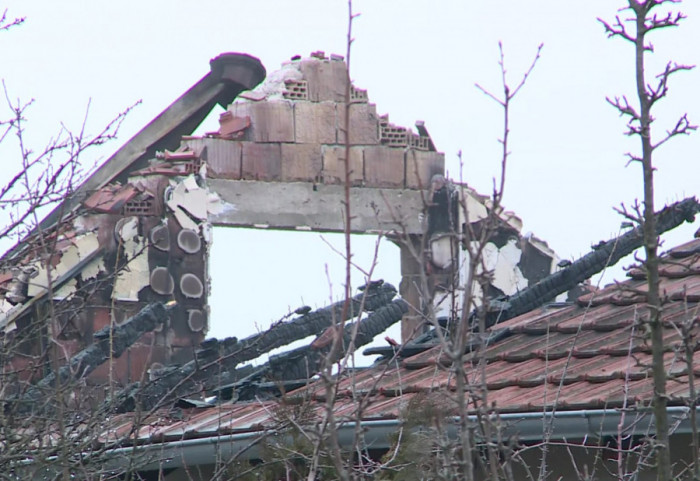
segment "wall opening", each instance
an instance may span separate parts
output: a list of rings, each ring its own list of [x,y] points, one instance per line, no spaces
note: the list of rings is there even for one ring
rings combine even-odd
[[[332,248],[344,253],[343,234],[219,227],[215,227],[209,259],[209,273],[211,281],[209,304],[211,308],[209,337],[221,338],[235,336],[240,339],[267,329],[285,315],[304,305],[316,309],[342,299],[345,276],[345,265],[343,257]],[[399,247],[385,239],[379,239],[379,248],[372,279],[383,279],[398,288],[401,277]],[[365,270],[371,268],[378,239],[377,235],[352,235],[353,261]],[[365,275],[357,269],[353,269],[352,278],[353,294],[357,293],[357,287],[365,283]],[[400,340],[400,327],[398,322],[387,334]],[[381,346],[386,344],[382,336],[378,336]]]

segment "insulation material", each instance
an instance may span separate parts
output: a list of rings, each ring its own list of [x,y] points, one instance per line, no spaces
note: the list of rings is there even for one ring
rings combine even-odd
[[[115,235],[122,249],[125,262],[125,266],[116,273],[112,296],[114,300],[138,301],[138,292],[144,287],[150,285],[150,276],[145,239],[138,235],[139,220],[135,217],[127,217],[119,221],[115,228]]]
[[[50,276],[52,283],[65,274],[79,262],[95,252],[99,247],[97,235],[90,233],[73,239],[70,246],[60,252],[60,258],[56,264],[51,268],[51,274]],[[33,297],[44,292],[48,289],[49,281],[49,274],[42,263],[37,261],[32,265],[36,270],[36,274],[29,280],[28,289],[28,296]]]
[[[259,84],[256,88],[240,96],[254,101],[266,99],[283,99],[287,89],[286,85],[287,81],[303,81],[303,76],[300,67],[299,62],[288,62],[283,64],[281,69],[268,74],[263,83]],[[235,102],[240,104],[240,101]]]
[[[138,292],[144,287],[150,285],[150,276],[147,256],[145,251],[140,255],[134,256],[129,258],[125,267],[120,270],[116,275],[114,284],[112,297],[116,300],[133,301],[138,301]]]
[[[430,240],[431,262],[437,267],[444,269],[448,268],[453,263],[453,259],[457,251],[457,247],[453,241],[454,237],[451,235],[443,235]]]
[[[72,296],[72,295],[77,289],[77,282],[75,279],[71,279],[63,284],[57,289],[54,292],[53,300],[64,300]]]
[[[485,246],[484,253],[484,260],[485,268],[493,273],[492,285],[500,290],[507,295],[511,295],[527,287],[528,283],[517,266],[520,261],[522,253],[518,245],[518,239],[512,238],[500,249],[494,244],[490,242]]]
[[[166,205],[170,208],[181,227],[185,229],[198,230],[198,223],[207,219],[208,193],[205,189],[200,188],[192,174],[170,189],[166,194]]]

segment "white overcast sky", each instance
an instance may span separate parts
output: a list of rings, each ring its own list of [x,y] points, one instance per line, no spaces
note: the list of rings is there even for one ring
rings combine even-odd
[[[355,0],[354,9],[362,15],[355,20],[351,75],[357,87],[366,88],[379,113],[389,113],[393,122],[407,126],[423,119],[438,149],[445,152],[450,175],[459,177],[458,150],[464,153],[463,179],[482,193],[489,193],[498,167],[502,116],[498,106],[473,87],[476,82],[496,91],[500,88],[497,43],[503,40],[508,68],[514,82],[531,61],[539,43],[544,43],[541,60],[512,108],[510,156],[504,204],[524,219],[524,229],[547,241],[562,258],[576,258],[586,253],[592,243],[617,235],[621,219],[611,208],[641,197],[641,169],[636,165],[626,167],[625,151],[636,149],[638,142],[623,137],[624,123],[606,102],[604,97],[634,93],[633,51],[624,41],[607,39],[596,17],[612,18],[624,1],[500,0]],[[12,98],[37,99],[28,116],[27,134],[35,147],[47,141],[62,122],[78,129],[89,99],[92,131],[139,98],[144,102],[128,117],[118,141],[99,154],[104,158],[139,130],[207,72],[209,59],[225,51],[245,52],[260,58],[270,73],[295,54],[307,55],[314,50],[344,54],[348,4],[340,0],[247,0],[214,1],[150,0],[90,1],[15,0],[0,2],[10,16],[27,16],[24,26],[0,34],[0,73]],[[328,267],[334,294],[341,292],[342,270],[338,257],[314,234],[281,235],[268,232],[217,232],[214,245],[212,314],[215,336],[244,335],[304,303],[319,307],[329,295]],[[700,134],[675,141],[657,152],[657,206],[698,193]],[[666,31],[653,38],[657,54],[649,59],[650,73],[670,59],[686,64],[700,64],[700,2],[688,0],[679,6],[689,17],[680,28]],[[700,124],[700,69],[673,78],[670,97],[657,111],[656,135],[685,113]],[[398,283],[398,253],[388,247],[380,258],[380,276]],[[689,240],[698,223],[667,236],[667,247]],[[18,158],[6,147],[1,150],[3,173],[18,167]],[[363,252],[375,241],[365,238]]]

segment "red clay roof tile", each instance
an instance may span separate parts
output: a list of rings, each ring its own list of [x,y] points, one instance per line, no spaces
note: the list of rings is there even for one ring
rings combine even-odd
[[[644,297],[639,295],[645,288],[644,281],[630,280],[619,286],[610,286],[570,307],[551,309],[538,309],[494,327],[511,329],[510,335],[485,348],[481,360],[472,352],[464,356],[469,411],[485,402],[499,412],[540,412],[544,410],[609,409],[649,404],[653,391],[649,370],[651,356],[642,321],[650,315]],[[455,370],[440,363],[446,360],[442,347],[437,347],[403,360],[352,372],[338,383],[334,409],[339,418],[354,417],[357,412],[359,397],[365,400],[362,414],[366,420],[397,418],[424,402],[438,404],[442,415],[455,414]],[[689,395],[688,372],[692,370],[696,385],[700,387],[700,346],[696,346],[691,369],[685,364],[680,325],[692,326],[695,336],[700,335],[700,300],[700,270],[696,270],[700,240],[695,240],[664,258],[673,261],[673,270],[662,271],[660,286],[666,296],[663,310],[665,362],[670,374],[667,388],[670,405],[684,405]],[[275,409],[285,410],[276,400],[262,403],[232,404],[203,409],[201,413],[177,422],[162,420],[150,424],[141,435],[166,438],[203,436],[226,432],[250,431],[275,424],[280,416]],[[320,416],[325,408],[325,387],[319,382],[288,393],[285,398],[299,402],[309,402],[314,415]],[[116,429],[122,433],[129,429],[126,423]]]

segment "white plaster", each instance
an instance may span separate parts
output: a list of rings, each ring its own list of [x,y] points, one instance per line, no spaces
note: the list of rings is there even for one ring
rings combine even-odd
[[[4,315],[8,313],[14,306],[6,300],[4,299],[0,299],[0,314]]]
[[[64,275],[77,264],[95,252],[99,247],[99,243],[97,239],[97,235],[93,233],[89,233],[72,239],[72,244],[67,247],[60,252],[60,259],[57,265],[51,269],[51,282],[55,282]],[[36,269],[36,273],[30,280],[28,284],[28,297],[33,297],[42,293],[48,290],[49,280],[49,274],[42,262],[36,260],[31,265]]]
[[[129,259],[127,265],[117,273],[115,280],[112,296],[114,300],[134,301],[138,301],[138,292],[150,282],[149,274],[148,259],[145,250],[142,254]]]
[[[206,191],[202,189],[187,192],[184,202],[180,204],[180,207],[188,212],[198,219],[203,220],[207,220],[208,204],[208,196]]]
[[[54,291],[54,297],[53,295],[54,300],[63,300],[72,296],[76,292],[77,288],[77,283],[76,279],[71,279],[62,285],[58,289]]]
[[[528,283],[517,265],[520,261],[522,253],[518,245],[518,239],[512,237],[498,252],[497,262],[493,274],[493,280],[492,284],[507,295],[512,295],[527,287]]]
[[[213,241],[213,229],[210,223],[206,222],[205,222],[200,225],[202,237],[206,245],[207,244],[211,244]]]
[[[283,99],[283,92],[286,92],[285,80],[304,80],[300,68],[300,61],[283,63],[281,68],[273,72],[269,73],[264,81],[251,91],[263,95],[269,100]],[[235,103],[251,102],[248,100],[238,98]]]
[[[119,221],[117,225],[118,230],[118,234],[122,242],[129,241],[138,235],[138,227],[139,225],[138,218],[134,217],[129,217]]]
[[[224,211],[224,205],[221,199],[216,193],[212,192],[207,192],[207,210],[209,214],[218,214]]]
[[[150,284],[150,276],[147,252],[145,240],[139,236],[134,236],[122,243],[123,252],[126,258],[126,266],[117,272],[112,293],[112,298],[117,300],[134,301],[138,301],[138,292],[144,287]]]
[[[487,243],[483,250],[483,261],[484,267],[487,271],[491,271],[493,276],[492,285],[499,289],[507,295],[512,295],[527,287],[528,282],[517,265],[520,261],[522,253],[518,245],[518,238],[512,237],[500,250],[496,245],[491,242]],[[467,270],[468,266],[465,264],[463,268]]]
[[[489,242],[483,247],[482,262],[485,270],[489,271],[493,271],[496,267],[498,262],[498,248],[493,242]]]
[[[104,263],[104,258],[100,256],[87,264],[81,271],[81,276],[84,280],[87,279],[93,279],[97,277],[101,272],[105,272],[107,271],[106,267]]]
[[[191,219],[183,219],[188,216],[182,211],[185,211],[200,220],[206,220],[207,216],[209,200],[207,191],[198,186],[193,176],[189,176],[180,183],[166,192],[166,204],[174,213],[176,218],[183,228],[197,229],[197,224]]]
[[[174,216],[182,228],[188,228],[194,230],[198,229],[197,223],[192,220],[179,206],[177,206],[173,211]]]
[[[453,263],[454,252],[457,247],[454,244],[452,235],[446,235],[441,237],[430,240],[431,258],[431,262],[438,268],[445,269]]]
[[[468,219],[465,218],[465,213],[463,208],[459,208],[459,214],[460,224],[467,222],[471,223],[487,217],[488,213],[485,205],[468,189],[459,187],[460,194],[466,208]]]
[[[195,179],[194,175],[190,175],[182,180],[182,185],[187,189],[185,190],[190,191],[199,190],[200,188]]]

